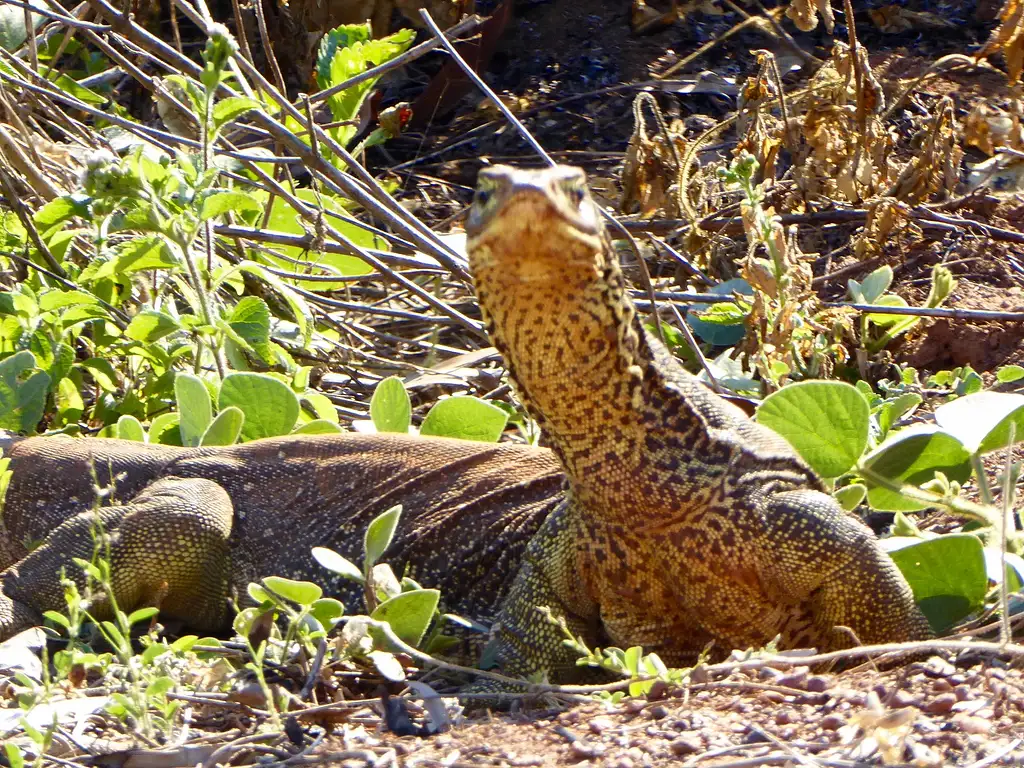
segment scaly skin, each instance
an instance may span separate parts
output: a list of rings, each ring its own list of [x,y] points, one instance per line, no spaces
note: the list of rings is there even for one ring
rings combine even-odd
[[[865,525],[844,513],[814,474],[785,441],[700,384],[641,325],[626,294],[622,274],[580,170],[563,166],[536,171],[497,167],[482,171],[468,225],[470,265],[490,336],[503,356],[518,394],[551,443],[569,478],[568,502],[546,520],[528,548],[522,568],[499,615],[495,657],[506,675],[564,677],[575,661],[560,632],[535,609],[544,604],[593,645],[644,646],[672,665],[691,664],[710,643],[717,656],[736,648],[761,647],[779,634],[782,646],[833,649],[853,643],[845,625],[864,643],[928,638],[930,630],[901,574]]]
[[[363,611],[360,587],[331,575],[311,558],[313,546],[331,546],[354,562],[361,563],[363,535],[370,520],[397,503],[404,506],[395,541],[382,558],[395,569],[441,591],[445,609],[490,625],[509,590],[528,541],[563,497],[563,475],[551,451],[509,444],[491,445],[466,441],[398,435],[340,435],[274,438],[226,448],[185,449],[106,439],[36,438],[0,440],[13,472],[0,525],[0,640],[40,621],[44,610],[65,610],[59,576],[62,566],[71,578],[82,575],[72,557],[91,558],[95,483],[113,490],[103,498],[100,516],[111,539],[112,576],[118,605],[127,610],[159,602],[163,617],[179,619],[200,632],[219,632],[231,628],[230,596],[245,601],[247,583],[272,575],[313,581],[344,601],[349,612]]]

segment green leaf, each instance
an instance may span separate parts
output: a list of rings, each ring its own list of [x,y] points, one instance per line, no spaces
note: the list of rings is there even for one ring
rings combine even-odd
[[[254,110],[260,110],[262,105],[256,100],[244,97],[230,97],[218,101],[213,108],[213,120],[215,131],[220,131],[224,126],[237,119],[247,112]]]
[[[99,305],[99,300],[95,295],[77,290],[62,291],[58,290],[48,290],[39,297],[39,306],[42,311],[50,311],[70,306],[89,305]]]
[[[368,656],[382,676],[388,680],[395,682],[399,682],[405,679],[405,671],[401,664],[393,654],[386,651],[374,650],[367,653]]]
[[[401,505],[396,505],[378,516],[369,524],[364,539],[364,551],[365,563],[367,567],[374,565],[379,559],[390,544],[392,540],[398,524],[402,509]]]
[[[20,748],[12,742],[8,742],[4,746],[5,751],[10,768],[24,768],[25,764],[24,754]]]
[[[690,304],[688,308],[695,311],[688,311],[685,316],[685,320],[695,334],[703,341],[716,346],[733,346],[743,338],[745,332],[744,321],[750,309],[749,305],[743,305],[732,302],[725,302],[709,306]],[[735,278],[708,288],[708,293],[725,297],[729,297],[736,293],[745,296],[751,296],[754,290],[746,280]]]
[[[322,589],[316,584],[306,581],[298,581],[269,575],[262,580],[264,585],[277,595],[303,606],[309,606],[322,596]]]
[[[454,396],[438,402],[429,411],[420,428],[420,434],[456,438],[486,442],[497,442],[503,433],[508,420],[508,414],[496,406],[472,396]]]
[[[36,366],[35,356],[29,351],[22,351],[0,361],[0,428],[17,432],[34,433],[43,415],[50,382],[49,375],[41,371],[30,373]]]
[[[983,605],[988,586],[985,561],[980,540],[969,534],[949,534],[922,541],[914,540],[909,545],[889,553],[911,586],[916,600],[936,633],[942,632]]]
[[[272,253],[261,254],[260,259],[293,273],[303,273],[304,269],[289,261],[289,259],[299,260],[300,264],[319,265],[326,267],[327,271],[318,269],[313,273],[321,275],[328,274],[332,271],[342,276],[370,274],[374,269],[357,255],[312,251],[289,245],[278,245],[273,248],[286,258],[280,258]],[[265,229],[293,235],[305,235],[309,223],[282,197],[276,195],[271,205],[271,212]],[[386,249],[390,246],[384,239],[351,223],[329,215],[325,220],[350,242],[365,249]],[[349,216],[345,206],[350,203],[345,199],[322,193],[318,197],[312,189],[305,188],[296,190],[296,197],[314,208],[321,208],[330,213]],[[345,283],[314,282],[297,280],[293,282],[306,289],[320,291],[344,288]],[[261,201],[266,202],[266,197],[257,196]]]
[[[322,419],[315,419],[299,426],[291,433],[297,435],[308,435],[339,434],[344,432],[338,424]]]
[[[69,196],[63,196],[50,201],[39,209],[33,216],[33,221],[40,230],[44,232],[65,222],[75,216],[85,215],[88,207],[82,202],[77,202]]]
[[[125,331],[125,335],[129,338],[139,342],[148,343],[154,342],[181,328],[180,324],[177,319],[165,313],[153,310],[143,310],[133,317]]]
[[[786,386],[768,396],[757,409],[757,421],[772,429],[786,439],[815,471],[827,478],[838,477],[852,468],[860,458],[867,445],[870,413],[866,401],[855,387],[841,382],[819,381],[804,381]]]
[[[319,564],[329,570],[347,579],[361,583],[365,581],[364,573],[352,562],[338,553],[328,548],[322,547],[312,547],[312,555]]]
[[[181,446],[181,435],[178,426],[181,415],[177,412],[159,414],[151,422],[149,430],[149,440],[151,444],[174,445]]]
[[[1024,441],[1024,395],[986,391],[962,397],[940,406],[935,412],[935,420],[943,430],[959,439],[970,453],[983,453],[1006,448],[1011,424],[1015,425],[1015,442]]]
[[[928,425],[920,425],[899,431],[863,459],[862,464],[873,472],[891,480],[916,486],[932,480],[937,471],[943,472],[949,479],[962,483],[971,475],[970,454],[959,440],[938,428]],[[865,479],[868,489],[868,501],[873,508],[885,511],[912,511],[927,508],[927,504],[915,501],[895,492],[874,484],[869,479]]]
[[[265,301],[257,297],[247,296],[239,300],[232,312],[228,322],[233,331],[247,343],[268,363],[272,362],[273,356],[269,345],[270,341],[270,311]]]
[[[201,222],[231,212],[242,213],[249,211],[259,213],[262,209],[261,204],[251,195],[239,192],[229,191],[216,191],[204,197],[201,204],[199,217]]]
[[[893,278],[893,269],[886,264],[870,273],[861,283],[855,280],[848,281],[848,290],[852,299],[856,303],[875,304],[890,286]]]
[[[244,441],[289,434],[295,426],[300,410],[298,398],[288,385],[268,375],[248,372],[236,372],[224,377],[219,398],[219,410],[234,406],[243,412],[245,417],[241,433]]]
[[[213,418],[212,402],[209,391],[201,378],[189,373],[179,372],[174,379],[175,397],[181,418],[179,424],[183,447],[195,447],[200,445],[201,441]]]
[[[855,483],[836,490],[832,493],[840,505],[846,512],[851,512],[857,508],[864,500],[867,494],[867,488],[864,484]]]
[[[145,442],[145,432],[141,423],[137,418],[131,415],[122,415],[117,422],[117,434],[119,439],[136,441],[137,442]]]
[[[288,304],[304,342],[308,343],[310,337],[311,313],[307,302],[280,279],[255,262],[246,261],[238,264],[223,273],[216,282],[215,288],[229,281],[238,272],[245,272],[251,274],[272,287],[284,300]],[[293,264],[287,267],[291,272],[294,268]],[[325,290],[321,284],[316,290]]]
[[[423,589],[401,593],[381,604],[371,613],[371,618],[380,621],[387,621],[395,634],[403,641],[415,647],[421,642],[430,624],[438,605],[440,592],[433,589]]]
[[[882,436],[887,435],[892,426],[910,410],[920,404],[924,400],[918,393],[907,392],[881,406],[877,414],[878,425]]]
[[[207,428],[200,441],[199,446],[227,446],[235,444],[238,440],[241,433],[245,417],[243,412],[235,406],[228,406],[220,411]]]
[[[997,381],[1000,383],[1012,383],[1024,379],[1024,367],[1017,365],[1006,365],[997,369],[996,374]]]
[[[118,374],[110,360],[104,358],[93,357],[77,364],[87,370],[98,386],[106,392],[111,393],[116,391],[118,387]]]
[[[128,616],[127,623],[131,625],[151,619],[159,613],[159,608],[150,606],[137,609]]]
[[[319,598],[313,602],[310,608],[310,613],[320,624],[329,629],[335,621],[344,615],[344,605],[339,601],[333,598]]]
[[[369,412],[374,425],[378,432],[408,433],[411,422],[411,402],[408,394],[400,378],[395,375],[381,380],[376,387],[370,401]]]

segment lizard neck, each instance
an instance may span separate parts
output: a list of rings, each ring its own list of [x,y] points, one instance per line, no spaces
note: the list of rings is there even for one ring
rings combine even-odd
[[[504,357],[516,390],[531,416],[536,419],[564,463],[575,497],[603,506],[627,502],[623,494],[643,494],[642,484],[635,481],[644,459],[645,434],[653,425],[649,397],[654,378],[654,355],[626,294],[622,274],[612,248],[606,247],[586,260],[572,259],[563,265],[547,260],[544,270],[536,267],[542,260],[525,257],[518,263],[533,265],[529,273],[501,264],[474,267],[476,288],[492,340]],[[618,487],[609,478],[634,478]]]

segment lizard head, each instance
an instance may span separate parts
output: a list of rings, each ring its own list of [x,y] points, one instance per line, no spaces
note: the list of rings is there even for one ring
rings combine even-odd
[[[585,174],[581,169],[562,165],[537,170],[521,169],[498,165],[482,170],[466,226],[471,267],[479,278],[484,271],[497,270],[505,280],[532,281],[556,278],[589,265],[596,268],[601,260],[605,235],[600,211],[587,190]]]

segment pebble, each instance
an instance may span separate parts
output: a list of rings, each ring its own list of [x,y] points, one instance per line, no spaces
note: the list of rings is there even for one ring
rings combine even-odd
[[[670,749],[674,755],[679,756],[694,754],[703,750],[703,741],[696,735],[687,734],[681,735],[674,739],[670,744]]]
[[[827,677],[822,675],[815,675],[807,678],[806,689],[812,693],[823,693],[829,690],[832,681]]]
[[[920,700],[908,691],[902,690],[897,690],[889,701],[887,702],[890,707],[897,708],[903,708],[918,705]]]
[[[934,697],[927,701],[922,708],[926,712],[930,714],[946,714],[952,711],[954,705],[957,701],[957,697],[954,693],[948,692]]]
[[[609,718],[599,716],[591,719],[588,724],[590,730],[595,734],[599,734],[615,725],[614,721]]]
[[[793,723],[795,714],[793,710],[789,709],[781,709],[775,715],[775,723],[778,725],[787,725]]]
[[[932,685],[932,689],[934,692],[941,693],[949,692],[953,690],[953,686],[946,678],[939,678],[934,681]]]
[[[946,660],[938,656],[932,656],[922,665],[925,673],[931,676],[943,678],[951,676],[956,673],[956,667]]]
[[[664,705],[659,704],[649,709],[648,713],[651,718],[658,720],[670,715],[670,710]]]
[[[805,690],[809,676],[809,669],[806,667],[799,667],[794,669],[791,673],[779,678],[776,682],[781,686],[803,690]]]
[[[602,744],[589,742],[581,739],[570,743],[569,750],[577,759],[593,759],[601,756],[605,753],[606,749]]]
[[[955,686],[954,692],[959,701],[965,701],[971,699],[971,686],[964,684]]]
[[[822,729],[826,731],[836,731],[846,723],[845,718],[835,714],[824,716],[819,722],[819,724]]]
[[[957,714],[952,718],[952,722],[958,729],[967,734],[972,735],[979,735],[988,734],[992,728],[992,724],[988,719],[977,716],[962,714]]]

